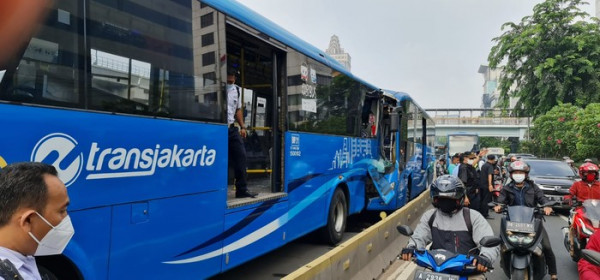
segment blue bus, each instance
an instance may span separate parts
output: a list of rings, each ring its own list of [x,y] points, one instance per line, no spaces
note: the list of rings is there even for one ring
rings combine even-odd
[[[71,197],[69,211],[76,233],[62,255],[36,258],[47,279],[175,279],[206,278],[239,265],[316,230],[325,241],[335,245],[342,239],[348,215],[370,210],[394,211],[425,190],[432,177],[434,122],[406,93],[383,90],[353,75],[327,54],[233,0],[206,0],[202,1],[54,0],[39,30],[5,69],[0,69],[0,123],[4,132],[0,140],[0,167],[18,161],[36,161],[54,164]],[[226,75],[231,68],[238,72],[249,135],[245,142],[248,159],[249,190],[260,193],[256,198],[235,198],[228,157],[225,85]],[[399,125],[391,130],[391,122]]]

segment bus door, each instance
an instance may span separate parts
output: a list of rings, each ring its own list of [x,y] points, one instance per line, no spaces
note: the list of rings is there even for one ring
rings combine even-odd
[[[244,140],[247,159],[247,178],[248,188],[251,192],[258,193],[258,202],[267,199],[282,197],[282,181],[279,169],[281,165],[281,132],[278,128],[281,111],[279,107],[278,99],[280,95],[281,79],[285,57],[278,48],[253,36],[233,25],[227,24],[227,71],[234,70],[238,76],[236,83],[240,87],[242,100],[242,109],[248,136]],[[233,180],[233,171],[230,169],[228,198],[234,201]]]
[[[384,104],[383,99],[378,96],[370,96],[367,93],[365,104],[368,108],[363,108],[363,119],[363,123],[368,124],[363,126],[367,128],[367,134],[372,131],[371,127],[375,127],[378,133],[371,133],[373,137],[378,137],[380,150],[378,160],[373,164],[368,166],[367,170],[377,193],[370,194],[369,198],[378,195],[386,206],[381,206],[377,209],[382,209],[381,207],[393,209],[396,203],[391,203],[395,197],[398,178],[396,158],[396,148],[397,134],[390,131],[390,112],[391,108],[388,104]]]

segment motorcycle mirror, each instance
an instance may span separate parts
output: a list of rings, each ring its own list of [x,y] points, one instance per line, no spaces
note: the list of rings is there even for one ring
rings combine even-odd
[[[583,258],[592,264],[596,266],[600,266],[600,252],[598,252],[588,249],[583,249],[581,252]]]
[[[481,246],[486,247],[495,247],[501,244],[502,242],[502,241],[499,237],[491,236],[486,236],[481,239],[479,243],[480,243]]]
[[[409,227],[411,226],[405,225],[398,225],[397,228],[398,232],[403,235],[408,236],[412,236],[413,234],[413,230]]]

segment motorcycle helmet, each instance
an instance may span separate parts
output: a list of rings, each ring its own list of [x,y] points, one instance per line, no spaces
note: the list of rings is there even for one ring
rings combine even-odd
[[[589,182],[593,182],[597,177],[599,172],[599,167],[596,165],[592,163],[583,163],[579,168],[579,174],[582,180]],[[591,178],[587,178],[588,174],[592,174],[593,175],[589,177]]]
[[[432,203],[434,207],[438,208],[444,212],[449,213],[454,213],[460,209],[461,209],[464,201],[466,188],[462,182],[458,177],[451,175],[443,175],[438,177],[430,186],[430,191],[432,199]],[[450,200],[454,200],[455,202],[451,204],[446,204]]]
[[[515,171],[522,171],[528,174],[530,170],[530,168],[528,164],[522,161],[518,160],[513,162],[509,165],[508,170],[509,173],[513,173]]]

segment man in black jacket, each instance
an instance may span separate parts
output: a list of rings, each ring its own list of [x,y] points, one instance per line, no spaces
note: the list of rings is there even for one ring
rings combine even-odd
[[[503,187],[497,200],[497,202],[509,206],[522,205],[520,206],[534,207],[538,204],[543,205],[549,202],[549,199],[544,195],[542,190],[533,183],[528,177],[530,168],[524,161],[516,161],[509,164],[508,171],[512,180],[511,182]],[[557,271],[556,262],[547,233],[541,223],[542,229],[542,245],[545,258],[549,273],[553,280],[557,279]],[[552,213],[552,207],[544,207],[544,211],[547,216]],[[494,210],[500,213],[501,206],[497,205]]]
[[[466,196],[465,201],[465,205],[472,209],[480,209],[480,194],[479,190],[477,172],[473,165],[475,163],[478,161],[478,157],[474,153],[470,152],[466,152],[462,154],[462,155],[458,173],[458,177],[466,187],[467,198]]]

